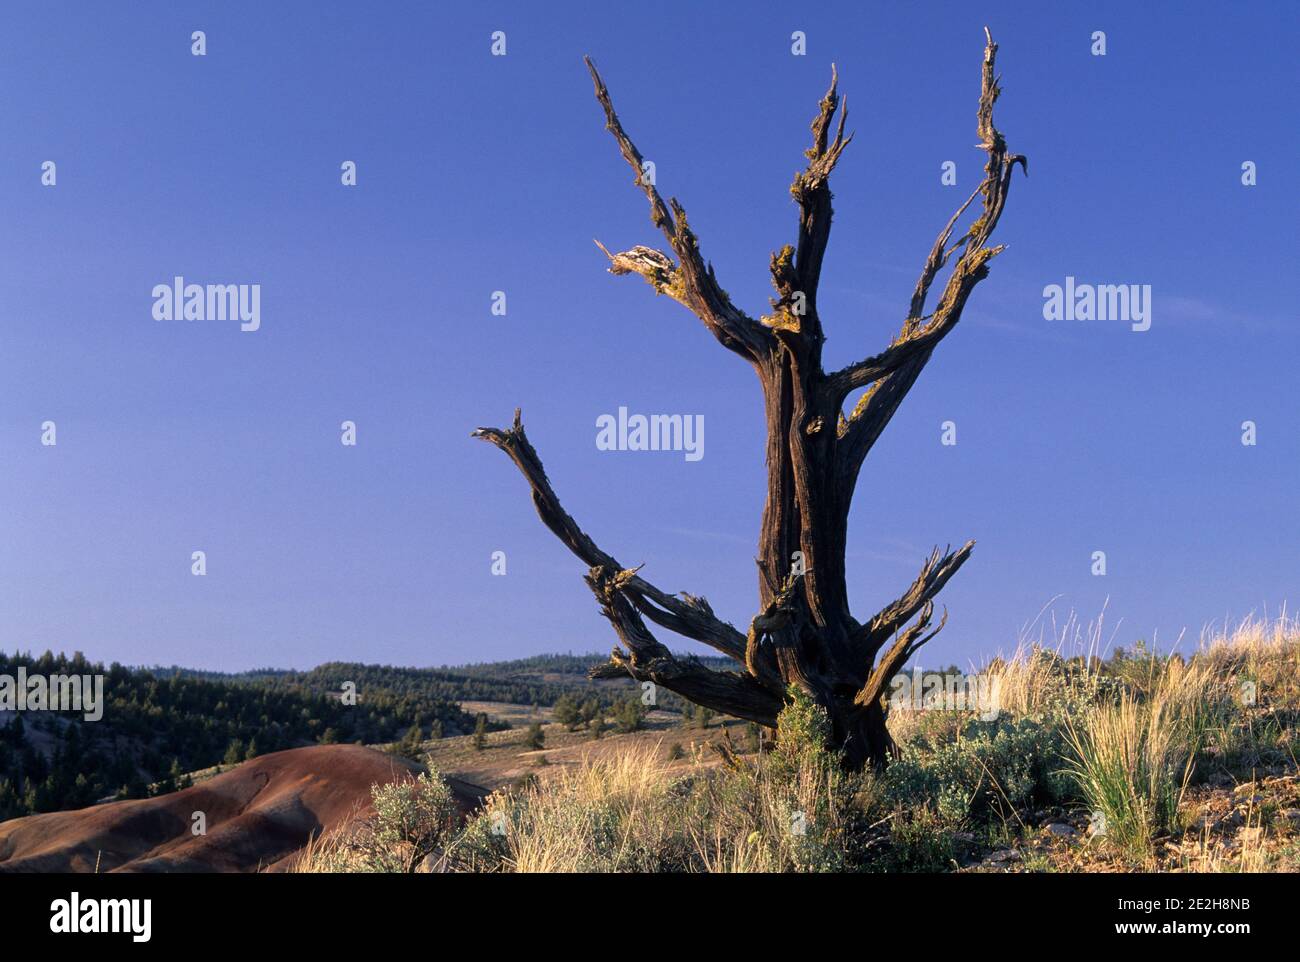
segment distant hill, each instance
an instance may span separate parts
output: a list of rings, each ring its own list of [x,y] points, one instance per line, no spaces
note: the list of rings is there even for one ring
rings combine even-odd
[[[0,823],[0,872],[167,872],[280,870],[308,841],[369,810],[371,786],[410,777],[413,767],[407,760],[354,745],[332,745],[295,749],[259,757],[189,789],[154,798],[123,801],[79,810],[37,815]],[[478,799],[456,784],[452,789],[466,807]],[[193,812],[203,812],[205,833],[192,833]]]
[[[427,692],[438,698],[453,701],[490,701],[529,705],[552,706],[561,695],[576,693],[594,697],[608,705],[624,698],[639,687],[630,679],[592,681],[586,675],[591,666],[608,662],[608,655],[548,654],[508,661],[433,668],[401,668],[343,663],[327,663],[305,673],[285,673],[283,682],[318,690],[336,690],[342,679],[351,678],[395,692]],[[659,707],[679,711],[684,703],[669,691],[656,692]],[[724,658],[700,659],[713,668],[735,668],[735,664]]]
[[[0,654],[0,675],[15,676],[20,665],[28,674],[104,675],[104,702],[102,719],[87,722],[81,713],[51,711],[0,712],[0,819],[83,806],[110,795],[129,799],[174,789],[174,780],[183,773],[220,764],[234,764],[268,752],[321,743],[351,742],[364,744],[398,741],[412,726],[419,726],[423,735],[460,735],[474,730],[475,718],[427,686],[403,684],[390,689],[382,681],[383,674],[342,676],[337,687],[298,680],[296,673],[259,672],[245,677],[91,664],[78,652],[72,656]],[[358,697],[355,705],[341,702],[342,679],[355,682]]]
[[[87,723],[79,713],[0,712],[0,820],[85,806],[106,797],[137,798],[174,791],[184,773],[300,746],[336,743],[378,744],[396,742],[417,726],[423,739],[470,734],[477,719],[461,709],[459,702],[495,702],[549,707],[567,693],[610,706],[640,692],[631,679],[590,681],[587,669],[608,659],[604,654],[548,654],[510,661],[419,669],[332,661],[307,671],[264,668],[234,674],[177,667],[131,667],[90,663],[79,652],[70,656],[46,654],[0,654],[0,675],[14,675],[20,665],[30,674],[104,674],[105,703],[102,720]],[[663,689],[655,693],[658,708],[680,712],[686,703]],[[350,682],[358,695],[355,705],[344,705],[339,696]],[[727,658],[702,658],[711,668],[734,668]],[[509,727],[492,720],[489,731]]]
[[[586,676],[589,668],[608,661],[607,654],[564,654],[543,654],[514,660],[422,668],[370,665],[348,662],[328,662],[308,671],[265,668],[242,673],[201,672],[176,666],[148,669],[161,676],[180,676],[232,682],[260,683],[319,692],[338,692],[345,681],[396,694],[409,694],[451,701],[490,701],[529,705],[551,706],[564,694],[592,695],[610,705],[638,687],[629,679],[593,681]],[[668,710],[681,710],[683,702],[669,691],[656,692],[659,706]],[[698,659],[708,667],[721,671],[737,668],[729,658],[705,656]]]

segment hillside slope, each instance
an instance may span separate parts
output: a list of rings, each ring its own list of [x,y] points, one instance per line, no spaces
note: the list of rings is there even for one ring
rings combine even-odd
[[[282,867],[283,860],[297,853],[310,837],[332,829],[356,813],[368,811],[371,785],[409,777],[415,766],[403,759],[354,745],[323,745],[277,752],[256,758],[191,788],[156,798],[115,802],[72,811],[35,815],[0,823],[0,872],[85,872],[102,871],[246,871]],[[201,811],[206,817],[206,835],[195,836],[191,830],[193,813]],[[462,786],[463,803],[473,801]]]

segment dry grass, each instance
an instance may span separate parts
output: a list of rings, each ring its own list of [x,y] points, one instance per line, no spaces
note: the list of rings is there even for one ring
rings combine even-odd
[[[1060,765],[1074,783],[1078,800],[1105,828],[1106,838],[1093,841],[1096,848],[1118,850],[1122,857],[1153,868],[1162,839],[1179,835],[1191,818],[1185,810],[1188,789],[1194,778],[1224,782],[1252,778],[1256,768],[1295,768],[1296,723],[1300,715],[1300,622],[1284,614],[1272,620],[1249,618],[1232,627],[1207,631],[1194,651],[1161,656],[1140,647],[1120,658],[1101,659],[1106,652],[1102,618],[1085,626],[1072,617],[1062,626],[1043,630],[1037,642],[1023,635],[1013,656],[993,659],[982,671],[994,684],[1005,717],[1044,719],[1064,733],[1066,746]],[[890,729],[901,743],[948,744],[961,742],[971,715],[957,712],[893,711]],[[1246,869],[1267,863],[1258,840],[1267,833],[1246,828],[1226,849],[1220,840],[1196,857],[1201,870]]]
[[[1122,848],[1134,854],[1149,855],[1153,838],[1159,833],[1173,830],[1191,774],[1196,749],[1184,723],[1179,720],[1175,704],[1161,699],[1141,700],[1125,691],[1117,704],[1098,704],[1080,721],[1066,720],[1067,737],[1075,756],[1066,767],[1106,835]]]
[[[1012,657],[993,659],[981,673],[996,681],[1000,718],[982,721],[971,711],[893,710],[890,729],[908,753],[880,779],[841,773],[831,753],[816,750],[816,714],[784,716],[776,751],[725,765],[701,744],[679,759],[667,749],[685,732],[661,730],[582,743],[547,725],[548,766],[531,783],[498,790],[438,857],[445,870],[522,872],[771,872],[861,869],[932,871],[971,865],[969,850],[1026,849],[1018,869],[1251,871],[1284,870],[1300,861],[1300,784],[1295,755],[1300,704],[1300,623],[1284,615],[1205,634],[1193,652],[1161,656],[1140,648],[1122,658],[1108,657],[1101,619],[1085,626],[1072,618],[1031,640],[1026,632]],[[311,842],[301,857],[299,871],[360,871],[365,831],[355,827]],[[514,733],[498,733],[499,746],[465,757],[477,766],[499,752],[502,765],[523,759]],[[1105,834],[1045,830],[1052,821],[1083,825],[1092,811],[1104,816]],[[973,804],[982,792],[992,803]]]
[[[308,874],[356,873],[363,870],[356,840],[363,821],[357,809],[331,831],[319,834],[313,834],[298,855],[288,864],[287,871],[291,873]]]
[[[514,729],[489,733],[485,750],[475,750],[472,735],[427,740],[421,747],[440,770],[488,789],[503,789],[531,775],[546,781],[556,777],[564,770],[582,765],[584,759],[600,755],[616,755],[643,746],[680,744],[689,754],[692,745],[709,743],[723,738],[723,729],[729,729],[733,738],[743,738],[744,723],[733,720],[717,720],[707,728],[681,727],[678,715],[656,710],[646,717],[644,729],[626,734],[608,731],[597,741],[586,730],[570,731],[563,724],[543,721],[544,747],[537,751],[527,744],[527,725],[531,723],[531,707],[523,706],[523,718]],[[494,705],[493,717],[510,717],[503,703],[475,703],[481,706]]]
[[[500,805],[489,805],[487,817],[513,820],[515,829],[507,834],[512,870],[523,873],[579,872],[634,863],[639,849],[656,847],[663,825],[662,811],[666,792],[664,753],[659,745],[641,745],[615,757],[585,758],[578,767],[565,770],[548,786],[527,788],[516,804],[503,797]]]
[[[1237,695],[1241,695],[1240,684],[1249,682],[1256,686],[1255,701],[1267,699],[1277,704],[1294,708],[1300,705],[1300,618],[1289,616],[1284,609],[1280,616],[1271,620],[1249,617],[1231,629],[1208,632],[1202,640],[1200,655],[1220,676],[1233,678],[1238,686]]]
[[[520,872],[721,871],[770,872],[838,868],[842,861],[846,788],[849,781],[829,753],[788,744],[768,756],[741,759],[723,766],[698,751],[685,768],[671,765],[663,742],[634,744],[618,755],[590,753],[580,764],[520,790],[499,792],[489,799],[484,813],[476,818],[452,858],[465,869]]]

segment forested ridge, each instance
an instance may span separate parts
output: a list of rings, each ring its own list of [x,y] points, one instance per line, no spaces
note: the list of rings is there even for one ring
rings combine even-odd
[[[546,654],[510,661],[428,669],[333,662],[305,671],[265,668],[230,674],[173,666],[137,667],[89,662],[82,654],[0,654],[0,675],[16,676],[21,666],[30,675],[104,675],[102,717],[92,723],[75,711],[0,712],[0,820],[29,814],[81,807],[107,797],[134,798],[170,791],[184,783],[185,773],[221,764],[232,765],[261,754],[315,743],[352,742],[366,744],[396,742],[418,725],[424,738],[471,734],[477,719],[460,708],[461,701],[493,701],[550,707],[567,694],[577,694],[611,708],[634,691],[632,681],[592,682],[586,675],[590,667],[604,661],[603,655]],[[662,688],[656,692],[656,707],[681,711],[682,701]],[[345,704],[341,697],[349,683],[357,694],[354,704]],[[702,661],[721,668],[727,659],[706,658]]]
[[[16,676],[21,666],[30,675],[104,675],[102,718],[87,722],[80,711],[0,712],[0,818],[84,806],[107,796],[134,797],[172,789],[182,773],[220,764],[234,764],[259,754],[316,743],[347,742],[373,743],[395,741],[416,724],[427,734],[456,735],[472,732],[475,720],[452,701],[414,683],[389,688],[383,674],[334,672],[327,678],[316,674],[266,671],[231,676],[173,669],[148,669],[90,663],[79,652],[69,656],[47,652],[40,656],[0,654],[0,675]],[[345,679],[356,685],[356,704],[345,704],[340,697]]]

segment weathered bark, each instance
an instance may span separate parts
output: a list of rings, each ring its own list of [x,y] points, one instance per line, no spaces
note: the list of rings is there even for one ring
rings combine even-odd
[[[997,49],[987,31],[977,129],[988,158],[982,183],[942,229],[923,267],[899,334],[884,352],[830,373],[822,368],[823,331],[816,293],[833,214],[829,177],[848,143],[835,73],[812,125],[813,143],[790,190],[799,207],[797,242],[771,255],[770,271],[776,294],[769,313],[756,319],[735,307],[700,254],[698,243],[677,200],[666,203],[642,175],[642,156],[623,129],[602,78],[587,60],[606,123],[650,204],[651,217],[675,256],[641,245],[613,255],[602,246],[613,274],[636,274],[695,313],[720,343],[752,364],[762,385],[767,426],[767,492],[758,545],[759,609],[745,634],[717,618],[703,597],[666,594],[601,550],[561,507],[517,414],[510,430],[479,428],[474,434],[507,452],[528,481],[541,520],[590,568],[586,580],[622,643],[594,677],[626,676],[663,685],[694,702],[771,727],[793,684],[811,695],[829,714],[833,740],[850,768],[885,765],[892,751],[884,699],[893,678],[915,652],[944,626],[930,629],[934,597],[971,554],[972,541],[955,552],[933,553],[908,591],[863,622],[849,611],[845,563],[849,511],[861,465],[937,346],[958,322],[967,299],[1003,247],[986,244],[1001,215],[1016,162],[1027,170],[1024,156],[1009,154],[991,116],[999,92],[993,68]],[[650,633],[645,620],[714,648],[737,661],[738,671],[717,673],[693,659],[676,657]],[[932,314],[924,313],[930,287],[955,253],[956,260]],[[978,197],[982,212],[954,243],[951,238],[958,219]],[[851,413],[843,410],[850,393],[864,389]]]

